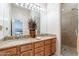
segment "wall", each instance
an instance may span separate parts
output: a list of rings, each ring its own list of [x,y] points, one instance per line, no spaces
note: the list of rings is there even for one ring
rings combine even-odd
[[[40,19],[41,17],[40,24],[40,34],[43,34],[41,33],[46,34],[56,34],[57,38],[57,40],[56,47],[57,47],[56,51],[56,55],[60,55],[61,53],[61,41],[60,28],[61,28],[60,25],[60,4],[53,3],[49,3],[49,5],[48,3],[45,11],[40,13]]]
[[[4,38],[3,37],[3,7],[2,9],[3,5],[4,4],[0,4],[0,25],[2,25],[2,30],[0,32],[0,39]]]
[[[3,20],[4,25],[3,23],[4,27],[4,36],[10,36],[11,34],[11,8],[10,4],[6,4],[8,3],[4,4],[3,10],[4,8],[3,12],[4,10],[3,15],[3,16],[4,22]]]
[[[2,22],[0,24],[2,23],[3,27],[2,26],[3,29],[1,33],[0,34],[1,35],[0,37],[1,39],[1,36],[3,37],[8,35],[9,37],[11,32],[9,31],[11,31],[10,26],[10,19],[11,21],[10,14],[10,5],[6,3],[2,3],[4,4],[0,4],[0,17]]]
[[[56,49],[57,47],[56,51],[56,55],[60,55],[61,53],[61,40],[60,27],[61,29],[60,24],[60,4],[56,3],[58,4],[54,3],[50,3],[49,5],[48,3],[47,10],[47,33],[52,34],[56,34],[57,38]]]
[[[43,11],[45,12],[40,12],[40,34],[47,33],[47,10]]]

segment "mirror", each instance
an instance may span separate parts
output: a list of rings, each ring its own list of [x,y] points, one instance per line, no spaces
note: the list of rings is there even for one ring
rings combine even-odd
[[[22,35],[29,35],[29,29],[28,29],[28,21],[31,16],[34,19],[35,18],[37,23],[37,34],[39,34],[40,33],[40,10],[37,10],[38,8],[34,10],[29,8],[25,8],[25,7],[23,7],[24,5],[23,6],[20,6],[20,3],[18,3],[19,5],[12,3],[11,4],[5,4],[4,6],[5,6],[5,9],[4,9],[4,17],[5,19],[3,20],[4,21],[4,36],[13,36],[18,34],[22,34]],[[31,4],[30,4],[31,5]],[[28,5],[29,6],[29,5]],[[37,11],[36,10],[37,10]],[[6,19],[7,19],[7,20]]]
[[[12,30],[11,35],[23,34],[23,24],[22,20],[15,18],[14,19],[13,23],[12,21],[13,26],[12,24]]]

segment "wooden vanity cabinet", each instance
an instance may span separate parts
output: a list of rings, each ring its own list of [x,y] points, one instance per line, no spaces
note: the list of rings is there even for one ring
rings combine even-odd
[[[0,49],[0,56],[48,56],[54,54],[56,51],[56,38],[52,38],[50,39],[44,40],[32,43],[21,45],[14,47],[4,49]]]
[[[20,46],[20,55],[23,56],[33,56],[34,54],[34,47],[32,46],[35,46],[31,43],[29,44],[28,44]]]
[[[14,56],[18,55],[18,53],[17,49],[18,51],[17,47],[11,47],[13,48],[9,48],[0,50],[0,56]]]

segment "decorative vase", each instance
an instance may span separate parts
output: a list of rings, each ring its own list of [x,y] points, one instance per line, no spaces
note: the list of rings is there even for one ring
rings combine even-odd
[[[36,31],[34,30],[30,30],[30,36],[31,38],[35,38],[36,36]]]

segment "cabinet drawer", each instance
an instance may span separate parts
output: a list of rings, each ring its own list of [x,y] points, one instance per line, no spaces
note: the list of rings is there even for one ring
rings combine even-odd
[[[51,46],[50,45],[46,45],[45,48],[45,56],[47,56],[51,55]]]
[[[21,52],[29,50],[32,50],[33,48],[33,44],[29,44],[21,46]]]
[[[34,54],[33,50],[28,50],[30,51],[23,52],[22,51],[21,56],[33,56]]]
[[[44,51],[42,51],[40,52],[35,54],[35,56],[44,56]]]
[[[35,48],[42,47],[40,46],[44,46],[44,41],[40,41],[42,42],[36,42],[35,44]]]
[[[10,48],[3,50],[0,51],[0,56],[1,54],[4,55],[10,55],[18,53],[17,52],[17,48],[16,47],[14,48]]]
[[[51,41],[52,43],[56,43],[56,39],[52,39]]]
[[[45,41],[45,45],[47,45],[51,43],[51,40],[49,39]]]
[[[44,51],[44,47],[40,47],[35,49],[35,53],[40,53],[38,52]]]

